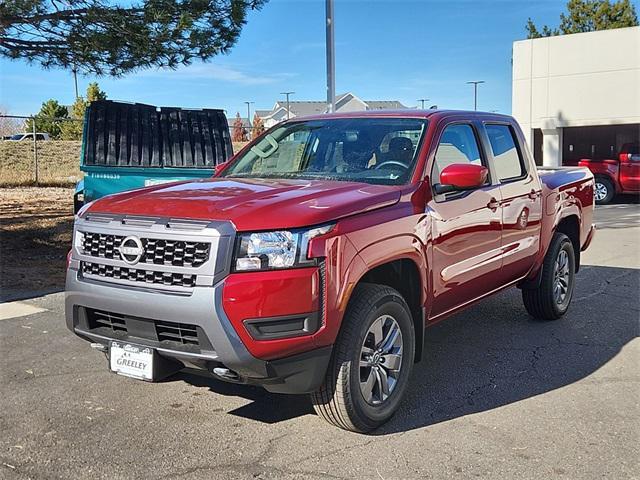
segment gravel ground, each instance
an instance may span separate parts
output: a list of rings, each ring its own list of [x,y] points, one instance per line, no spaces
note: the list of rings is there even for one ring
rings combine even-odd
[[[0,321],[0,478],[15,479],[135,479],[364,478],[368,479],[423,478],[630,479],[640,477],[640,344],[638,337],[640,274],[640,207],[636,205],[610,205],[596,210],[599,229],[578,276],[574,301],[565,319],[555,322],[536,322],[525,314],[518,290],[510,290],[485,301],[427,330],[424,360],[414,368],[411,386],[398,414],[383,427],[369,436],[340,431],[315,416],[306,397],[274,395],[258,388],[236,386],[183,374],[161,383],[145,383],[109,374],[105,358],[64,328],[62,293],[26,301],[47,311]]]

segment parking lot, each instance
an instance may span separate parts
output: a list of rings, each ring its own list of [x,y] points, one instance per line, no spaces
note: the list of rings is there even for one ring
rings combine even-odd
[[[400,412],[386,425],[369,436],[350,433],[331,427],[316,416],[306,397],[273,395],[259,388],[237,386],[182,373],[162,383],[145,383],[110,374],[105,358],[65,328],[62,292],[26,300],[0,318],[0,478],[373,478],[637,478],[640,474],[640,349],[638,339],[640,280],[640,205],[620,203],[597,208],[598,232],[590,249],[584,254],[571,310],[563,320],[546,323],[534,321],[526,314],[518,291],[513,288],[427,330],[424,360],[414,368],[412,383]],[[33,307],[29,315],[15,317],[25,305]]]

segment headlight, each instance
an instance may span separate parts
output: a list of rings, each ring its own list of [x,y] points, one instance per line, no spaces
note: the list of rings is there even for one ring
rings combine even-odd
[[[335,226],[331,224],[304,230],[289,230],[240,234],[236,246],[234,262],[234,270],[239,272],[291,268],[301,266],[313,265],[316,261],[308,258],[308,243],[312,238],[329,232]]]

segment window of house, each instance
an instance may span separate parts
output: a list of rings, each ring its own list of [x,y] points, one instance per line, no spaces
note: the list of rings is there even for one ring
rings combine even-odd
[[[507,125],[486,125],[486,130],[490,143],[493,154],[495,170],[500,181],[506,181],[519,178],[526,175],[526,169],[522,158],[516,144],[516,140],[512,128]]]
[[[472,127],[467,124],[454,124],[446,127],[441,136],[436,152],[434,164],[432,172],[432,183],[439,183],[440,177],[440,172],[449,165],[463,163],[469,163],[482,164],[478,143]]]

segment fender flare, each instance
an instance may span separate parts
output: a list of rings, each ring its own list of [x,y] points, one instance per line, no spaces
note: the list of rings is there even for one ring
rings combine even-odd
[[[351,298],[356,285],[362,281],[366,274],[378,267],[398,260],[408,260],[415,264],[419,276],[420,284],[419,312],[412,312],[414,317],[415,335],[416,342],[415,347],[415,362],[419,362],[422,356],[426,318],[426,312],[425,305],[428,298],[428,287],[427,262],[425,257],[423,244],[413,235],[401,235],[380,240],[370,244],[358,250],[347,269],[350,274],[344,281],[338,296],[343,313]],[[398,248],[398,241],[406,241],[403,247]],[[386,255],[387,251],[395,251],[395,255]]]

